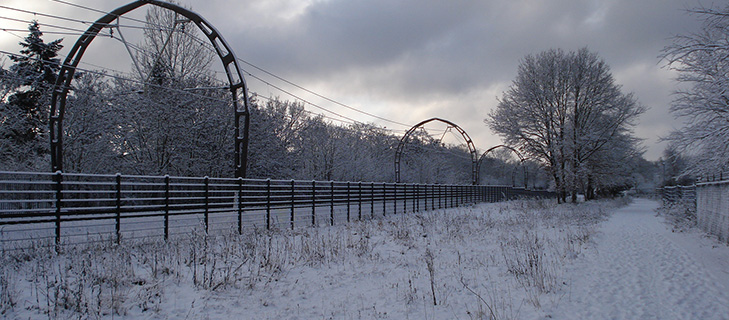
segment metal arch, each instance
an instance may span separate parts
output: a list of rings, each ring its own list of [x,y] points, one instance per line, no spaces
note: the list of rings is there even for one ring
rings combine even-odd
[[[528,175],[526,170],[527,170],[526,166],[523,166],[524,161],[526,160],[519,151],[512,147],[505,145],[499,145],[492,147],[485,151],[479,158],[477,162],[476,169],[476,181],[478,181],[480,173],[480,167],[483,161],[487,154],[494,150],[498,148],[505,148],[515,153],[520,160],[520,165],[522,165],[524,173],[525,189],[527,189],[528,185],[527,179]],[[514,175],[512,171],[512,185],[515,186]]]
[[[471,139],[465,131],[458,125],[450,121],[439,118],[433,118],[422,121],[411,128],[410,128],[400,140],[396,150],[395,163],[396,182],[400,184],[400,162],[403,150],[408,137],[417,129],[430,122],[435,121],[439,121],[445,123],[454,128],[462,135],[468,147],[472,160],[472,174],[473,184],[476,185],[478,180],[477,171],[477,154],[476,149]]]
[[[235,116],[235,177],[246,177],[250,117],[248,92],[244,77],[234,52],[216,29],[206,20],[196,13],[174,4],[156,0],[139,0],[118,8],[97,20],[75,43],[63,64],[53,90],[49,125],[51,140],[51,159],[53,171],[61,171],[63,167],[63,160],[62,141],[63,135],[62,124],[67,98],[76,69],[86,49],[103,28],[111,26],[112,22],[121,16],[144,5],[150,4],[171,10],[189,19],[202,31],[212,44],[224,67],[229,82]],[[239,104],[239,89],[243,97],[243,104]]]

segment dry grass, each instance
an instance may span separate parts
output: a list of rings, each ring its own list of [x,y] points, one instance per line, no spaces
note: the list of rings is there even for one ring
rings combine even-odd
[[[45,246],[3,252],[0,283],[0,315],[23,311],[52,318],[67,317],[96,318],[128,315],[133,310],[136,314],[165,312],[161,307],[167,298],[166,290],[173,287],[191,287],[195,291],[212,293],[246,290],[252,293],[273,286],[296,268],[334,268],[338,266],[388,264],[398,271],[389,285],[406,310],[420,310],[426,316],[440,310],[466,315],[473,319],[517,319],[525,302],[539,309],[543,295],[558,294],[563,288],[564,266],[585,250],[594,236],[597,224],[615,203],[596,203],[580,205],[557,205],[550,201],[514,201],[505,203],[393,216],[332,227],[269,231],[254,229],[240,235],[233,231],[214,237],[205,234],[202,228],[193,229],[184,237],[169,242],[148,240],[117,245],[110,239],[93,244],[64,247],[60,255]],[[375,316],[383,311],[361,307],[357,313],[360,317]],[[342,306],[340,316],[355,306]],[[31,291],[20,295],[25,288]]]

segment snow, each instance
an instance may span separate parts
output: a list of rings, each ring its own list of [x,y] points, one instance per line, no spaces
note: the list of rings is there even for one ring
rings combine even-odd
[[[559,319],[725,319],[729,314],[729,251],[727,247],[707,238],[699,232],[675,233],[654,213],[658,203],[648,200],[638,199],[631,205],[617,211],[601,228],[601,234],[596,241],[597,245],[571,267],[571,286],[568,298],[547,312],[552,318]]]
[[[589,202],[576,205],[556,205],[551,202],[521,201],[465,207],[415,214],[402,214],[331,227],[306,228],[205,240],[193,232],[188,243],[109,247],[97,245],[49,258],[41,252],[4,252],[0,298],[0,316],[10,318],[77,318],[79,313],[92,318],[140,319],[583,319],[722,319],[729,314],[729,248],[697,231],[674,232],[655,211],[657,202],[639,199],[619,209],[612,202]],[[12,293],[15,306],[9,309],[3,291]],[[52,307],[60,301],[66,307]],[[214,276],[207,271],[217,269]]]

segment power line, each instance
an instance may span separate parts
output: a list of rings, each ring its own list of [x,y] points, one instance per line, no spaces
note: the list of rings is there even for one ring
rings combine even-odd
[[[63,20],[67,21],[80,23],[85,24],[91,24],[92,22],[85,21],[76,19],[59,16],[43,13],[32,11],[16,8],[0,5],[0,9],[5,9],[14,11],[28,14],[32,14],[34,16],[41,16],[50,18]]]
[[[273,77],[297,88],[330,102],[346,108],[387,122],[388,122],[400,125],[407,127],[411,127],[409,125],[369,113],[365,111],[355,108],[332,99],[294,83],[272,73],[245,60],[238,58],[238,60],[252,67]]]
[[[339,117],[353,122],[354,123],[361,123],[361,122],[321,106],[296,95],[259,77],[245,70],[241,70],[251,77],[256,79],[291,96],[308,104],[314,107]],[[88,7],[60,0],[50,0],[52,1],[88,10],[99,13],[110,14],[109,12]],[[126,17],[127,19],[147,24],[147,21]],[[209,46],[211,46],[209,43],[203,42],[198,38],[185,32],[184,33]],[[124,41],[116,37],[111,36],[112,38],[122,41]],[[291,83],[279,77],[277,78],[288,83]],[[331,99],[325,98],[329,101],[335,101]],[[207,48],[212,50],[214,48],[208,47]],[[306,90],[308,92],[312,92],[314,91]],[[324,96],[316,94],[320,97]],[[21,30],[13,30],[16,31],[23,31]],[[242,61],[246,64],[248,62]],[[298,86],[296,87],[303,88]]]
[[[410,128],[411,125],[385,118],[345,104],[306,88],[291,81],[285,79],[267,70],[257,66],[245,60],[238,58],[237,60],[258,70],[287,84],[295,87],[319,98],[351,110],[380,120]],[[67,1],[59,0],[51,0],[51,1],[84,9],[99,13],[109,14],[110,12],[72,3]],[[138,22],[148,24],[148,22],[146,21],[133,18],[125,17],[127,19]],[[210,44],[192,35],[190,36],[204,44],[209,46]],[[328,110],[327,112],[341,116],[335,112]],[[298,99],[302,99],[292,94],[284,92],[291,95]],[[252,73],[245,71],[247,73],[253,77]],[[268,83],[259,78],[258,79],[265,83]],[[168,26],[160,26],[162,27],[169,28]],[[184,33],[188,34],[185,30]]]
[[[86,30],[79,29],[61,26],[45,23],[39,23],[40,26],[59,29],[69,31],[74,31],[72,32],[68,32],[62,33],[65,35],[76,35],[80,36],[85,34]],[[21,19],[14,18],[2,16],[0,16],[0,19],[13,21],[18,22],[28,23],[28,21]],[[11,31],[20,32],[29,31],[26,29],[12,29],[2,28],[6,31]],[[41,31],[45,34],[46,33],[53,34],[59,32],[49,31]],[[105,34],[101,32],[98,33],[104,36],[108,36],[110,34]]]
[[[324,100],[346,108],[356,112],[388,122],[407,127],[410,127],[410,125],[385,118],[342,103],[306,88],[255,65],[245,60],[238,58],[237,60],[278,80]],[[247,70],[241,69],[245,74],[302,102],[343,119],[338,119],[323,115],[326,118],[331,120],[349,124],[365,124],[362,122],[346,116],[303,98],[255,75]],[[113,24],[108,24],[107,27],[122,27],[135,28],[147,30],[171,30],[168,26],[154,24],[147,21],[124,16],[124,19],[158,27],[157,29],[153,28],[129,25]],[[93,22],[82,20],[74,19],[36,12],[4,6],[0,6],[2,8],[13,10],[21,12],[79,23],[86,24],[90,24]],[[110,12],[89,7],[61,0],[51,0],[51,1],[103,14],[110,14]],[[182,29],[181,32],[205,47],[209,50],[213,51],[214,49],[211,44]],[[128,43],[112,34],[108,34],[109,37],[122,42],[138,51],[147,52],[146,50],[135,45]],[[143,82],[127,78],[110,76],[110,77],[143,84],[150,85]],[[406,130],[395,130],[381,127],[381,129],[392,132]],[[120,71],[92,65],[99,68],[106,69],[121,73]],[[89,70],[79,68],[78,69],[93,73]],[[85,31],[79,31],[79,35],[85,33]],[[103,76],[109,76],[108,74],[102,73]],[[59,27],[52,25],[46,25],[52,27]],[[15,31],[26,31],[24,30],[12,30]],[[186,95],[190,93],[185,91]]]
[[[194,93],[181,89],[166,87],[156,84],[124,77],[117,75],[111,75],[104,72],[77,67],[67,67],[69,68],[91,74],[99,75],[99,76],[112,78],[118,80],[126,81],[130,82],[160,89],[164,89],[174,91],[172,92],[182,93],[187,95],[194,96],[220,102],[228,103],[230,101],[221,99],[203,95]],[[10,56],[21,57],[20,55],[2,50],[0,50],[0,53]],[[56,62],[45,60],[40,60],[47,63],[61,65]],[[67,89],[73,89],[72,87]]]

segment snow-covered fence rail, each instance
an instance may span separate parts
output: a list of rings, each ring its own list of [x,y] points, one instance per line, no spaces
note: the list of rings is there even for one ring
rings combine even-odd
[[[686,186],[664,187],[660,189],[664,206],[682,205],[688,210],[695,212],[698,226],[706,232],[717,236],[720,240],[729,243],[729,181],[715,181],[698,183],[692,186]]]
[[[685,205],[691,208],[696,208],[696,185],[691,186],[667,186],[659,189],[664,204],[673,206],[679,204]]]
[[[0,172],[0,244],[34,241],[59,242],[87,242],[91,239],[120,241],[121,239],[147,237],[168,237],[188,233],[191,227],[200,227],[209,232],[234,229],[241,233],[244,228],[291,228],[307,225],[333,224],[383,215],[447,208],[479,202],[494,202],[522,197],[552,197],[553,193],[502,186],[491,186],[357,182],[239,179],[188,177],[76,174],[60,173]]]
[[[697,223],[700,228],[709,233],[715,235],[722,241],[729,243],[729,181],[721,181],[717,182],[712,182],[698,183],[696,186],[696,207]]]

